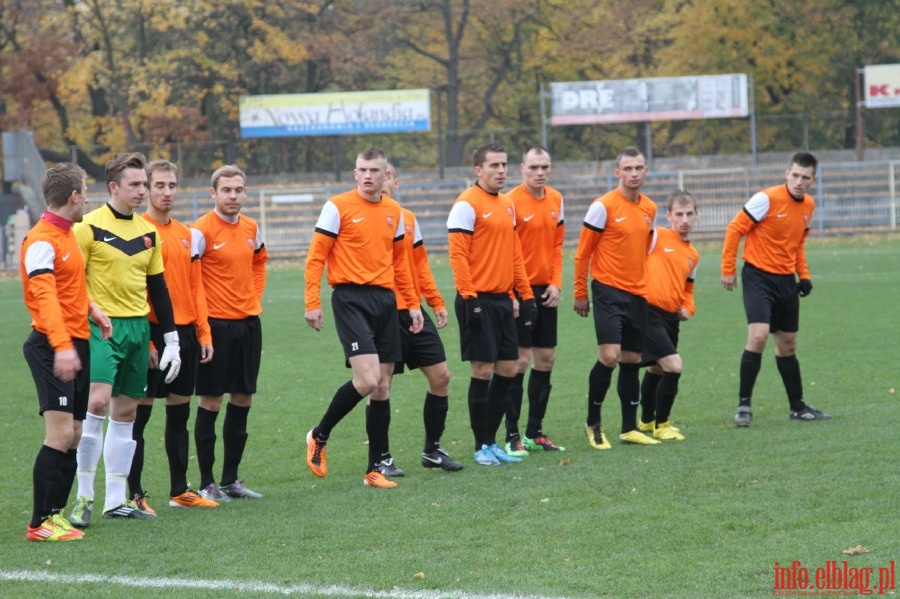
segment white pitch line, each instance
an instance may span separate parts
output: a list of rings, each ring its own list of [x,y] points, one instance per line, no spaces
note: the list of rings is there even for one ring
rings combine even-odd
[[[164,588],[216,590],[251,594],[266,593],[290,596],[295,595],[306,596],[343,597],[351,596],[375,599],[568,599],[564,597],[555,597],[540,595],[502,594],[476,594],[459,591],[421,590],[370,590],[334,585],[321,586],[304,583],[286,586],[258,581],[240,580],[216,580],[173,578],[158,578],[89,574],[67,574],[52,572],[52,577],[48,577],[48,571],[9,570],[0,570],[0,580],[27,582],[39,582],[43,585],[52,584],[116,584],[124,587],[160,589]]]

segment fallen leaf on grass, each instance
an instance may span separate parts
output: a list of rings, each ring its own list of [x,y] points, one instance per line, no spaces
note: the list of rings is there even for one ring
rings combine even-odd
[[[542,503],[549,503],[550,499],[548,498],[544,498],[539,501]]]
[[[425,576],[424,572],[418,572],[415,574],[415,578],[420,580],[424,580],[425,578]]]
[[[565,458],[560,460],[559,465],[563,466],[570,465],[571,463],[571,459],[569,458]]]
[[[860,545],[856,545],[858,546],[848,548],[842,551],[843,554],[854,555],[871,552],[869,549]]]

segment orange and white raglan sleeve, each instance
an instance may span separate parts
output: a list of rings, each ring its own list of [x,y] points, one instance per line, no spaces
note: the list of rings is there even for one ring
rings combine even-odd
[[[513,241],[513,265],[514,287],[519,296],[524,300],[534,299],[534,294],[530,284],[525,265],[521,242],[519,236],[514,234],[512,237]]]
[[[264,291],[267,279],[267,269],[266,264],[268,260],[268,256],[267,249],[264,242],[261,230],[257,223],[256,229],[253,260],[252,265],[252,273],[256,298],[261,308]]]
[[[563,266],[563,247],[565,239],[564,208],[564,202],[561,196],[560,201],[559,216],[554,241],[551,265],[550,283],[561,290],[562,288]]]
[[[475,212],[471,204],[464,200],[459,200],[452,207],[447,221],[449,250],[449,260],[457,292],[464,298],[472,298],[477,297],[477,291],[474,286],[469,259],[474,232]]]
[[[429,263],[427,252],[418,222],[416,219],[414,231],[413,250],[413,257],[414,263],[412,266],[416,274],[420,289],[426,300],[428,305],[435,311],[446,309],[444,300],[438,288]]]
[[[28,246],[22,259],[27,279],[22,282],[27,294],[33,298],[33,305],[36,309],[35,326],[48,336],[48,341],[56,352],[73,348],[74,344],[66,326],[65,319],[61,309],[54,268],[55,250],[53,244],[43,240],[38,240]]]
[[[195,320],[195,327],[198,340],[201,345],[212,345],[211,331],[208,322],[208,308],[202,276],[202,262],[200,258],[200,245],[205,239],[200,231],[190,228],[191,240],[190,289],[194,308]]]
[[[574,260],[574,300],[588,300],[588,286],[587,279],[593,254],[605,228],[607,213],[606,208],[601,201],[595,200],[588,209],[581,230]]]
[[[316,225],[307,254],[307,260],[304,272],[305,288],[304,299],[306,310],[321,309],[321,302],[320,298],[322,277],[324,273],[326,261],[330,255],[333,246],[340,231],[341,218],[337,207],[330,199],[323,207]]]
[[[420,301],[412,279],[411,267],[404,237],[405,233],[405,223],[402,211],[398,210],[399,217],[393,240],[393,255],[394,285],[397,293],[401,294],[408,310],[421,310]]]

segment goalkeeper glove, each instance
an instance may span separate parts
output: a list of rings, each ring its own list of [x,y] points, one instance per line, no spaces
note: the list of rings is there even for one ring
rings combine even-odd
[[[163,335],[165,342],[165,347],[159,361],[158,368],[164,372],[168,366],[169,370],[165,378],[165,383],[171,383],[177,376],[180,370],[181,365],[180,350],[178,335],[176,331],[172,331]]]
[[[466,326],[471,329],[477,329],[481,327],[482,308],[478,299],[476,298],[468,298],[464,300],[466,319]]]
[[[800,279],[797,284],[798,292],[801,297],[805,297],[809,295],[812,291],[813,287],[811,280],[807,279]]]

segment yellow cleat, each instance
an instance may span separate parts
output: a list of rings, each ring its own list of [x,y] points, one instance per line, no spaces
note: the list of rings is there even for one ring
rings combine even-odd
[[[676,440],[683,441],[685,438],[678,429],[672,426],[667,422],[663,422],[658,424],[653,433],[654,438],[661,440]]]
[[[623,444],[654,445],[661,444],[661,441],[648,436],[636,430],[632,430],[619,435],[620,441]]]
[[[645,433],[651,433],[654,431],[656,424],[655,420],[648,422],[644,422],[640,419],[638,422],[638,431]]]
[[[592,426],[585,423],[585,430],[590,446],[595,449],[602,450],[607,450],[612,448],[606,437],[603,430],[599,424],[597,424]]]

